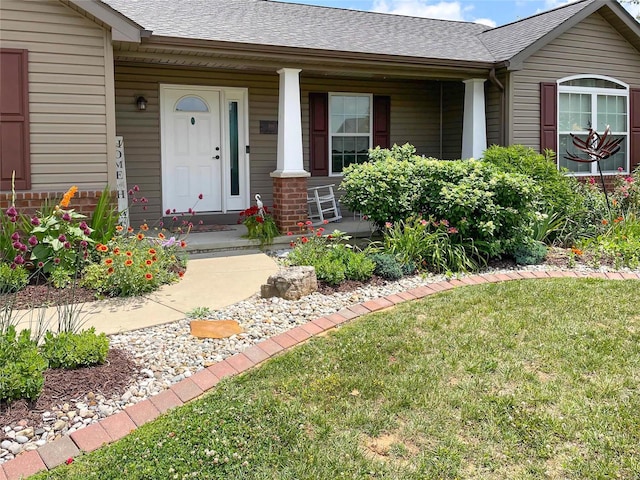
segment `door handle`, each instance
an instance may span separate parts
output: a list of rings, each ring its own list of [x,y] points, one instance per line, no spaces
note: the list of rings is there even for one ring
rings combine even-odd
[[[217,156],[211,158],[217,159],[220,159],[220,155],[215,155]]]

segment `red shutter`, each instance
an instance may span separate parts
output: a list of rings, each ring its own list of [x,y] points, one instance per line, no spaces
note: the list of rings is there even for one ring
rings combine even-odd
[[[637,89],[630,89],[630,161],[632,171],[635,167],[640,165],[640,89],[636,88]]]
[[[11,49],[0,49],[0,190],[6,191],[11,188],[12,174],[15,170],[15,189],[20,190],[27,190],[31,188],[30,173],[28,87],[28,63],[27,50]]]
[[[542,82],[540,85],[540,118],[541,122],[540,139],[540,150],[542,153],[546,149],[550,149],[557,153],[557,83],[548,83]]]
[[[309,96],[310,126],[310,168],[312,176],[329,176],[329,155],[328,148],[329,142],[328,119],[328,94],[311,92]]]
[[[379,146],[382,148],[390,148],[390,96],[374,96],[373,101],[374,104],[373,109],[374,114],[373,127],[374,134],[373,137],[373,148]]]

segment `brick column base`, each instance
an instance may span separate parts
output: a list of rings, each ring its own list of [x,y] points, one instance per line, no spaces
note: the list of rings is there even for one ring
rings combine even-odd
[[[16,192],[14,201],[16,209],[21,213],[27,215],[33,215],[40,209],[45,201],[60,201],[66,191],[45,191],[43,192]],[[72,198],[69,208],[73,209],[77,212],[85,215],[91,217],[101,195],[103,190],[79,190],[76,195]],[[0,192],[0,210],[4,210],[9,207],[12,201],[12,192]],[[112,192],[113,197],[115,200],[115,192]]]
[[[273,213],[274,219],[281,233],[286,233],[290,231],[297,233],[299,232],[298,222],[305,222],[308,218],[307,189],[307,177],[273,177]]]

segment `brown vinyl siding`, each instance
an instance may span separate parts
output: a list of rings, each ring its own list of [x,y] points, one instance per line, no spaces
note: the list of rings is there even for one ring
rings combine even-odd
[[[640,53],[630,44],[607,22],[599,14],[594,13],[579,24],[552,41],[524,62],[524,69],[513,72],[510,96],[512,103],[510,108],[512,131],[508,144],[523,144],[539,150],[540,146],[540,82],[553,82],[564,77],[581,74],[596,74],[609,76],[628,84],[632,87],[640,87]]]
[[[276,169],[277,135],[259,133],[260,120],[277,120],[279,79],[275,65],[272,73],[253,73],[207,69],[139,65],[116,62],[115,72],[116,94],[116,134],[124,137],[128,185],[140,185],[141,193],[150,200],[147,212],[132,215],[134,222],[143,218],[152,219],[161,214],[161,156],[159,94],[159,84],[195,85],[248,88],[251,198],[259,192],[266,205],[272,205],[272,179],[269,174]],[[309,172],[309,92],[359,92],[391,96],[391,143],[403,144],[409,142],[416,146],[418,153],[437,157],[440,153],[439,127],[440,109],[440,87],[438,82],[399,81],[379,81],[342,78],[318,78],[305,76],[303,71],[300,78],[303,140],[304,168]],[[445,108],[452,107],[446,116],[444,137],[453,158],[459,158],[461,146],[461,132],[454,131],[462,125],[463,84],[459,82],[444,82],[444,90],[448,103]],[[342,177],[309,177],[309,185],[339,184]],[[136,110],[135,98],[142,94],[149,102],[146,112]]]
[[[3,48],[26,48],[29,52],[29,90],[31,169],[32,191],[65,190],[73,184],[84,190],[101,189],[108,182],[107,109],[105,73],[109,33],[56,0],[29,1],[17,0],[1,0],[0,5],[0,28]]]
[[[505,136],[503,136],[504,122],[504,116],[507,112],[502,110],[506,108],[506,102],[502,99],[506,94],[506,75],[504,72],[496,75],[497,80],[501,83],[505,90],[503,91],[489,80],[485,84],[486,116],[487,138],[487,146],[496,145],[503,145]]]

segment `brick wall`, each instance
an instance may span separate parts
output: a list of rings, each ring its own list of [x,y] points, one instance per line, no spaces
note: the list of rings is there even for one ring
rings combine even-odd
[[[308,218],[307,189],[307,177],[273,177],[273,203],[274,219],[282,234],[289,231],[298,232],[297,222],[305,222]]]
[[[59,202],[67,191],[57,192],[52,190],[47,192],[16,192],[14,202],[15,206],[19,213],[30,215],[35,214],[41,207],[45,200]],[[99,191],[78,191],[71,200],[69,208],[90,218],[103,191]],[[13,196],[11,192],[2,192],[0,195],[0,210],[4,211],[11,205]]]

